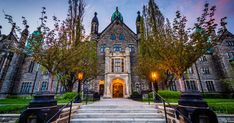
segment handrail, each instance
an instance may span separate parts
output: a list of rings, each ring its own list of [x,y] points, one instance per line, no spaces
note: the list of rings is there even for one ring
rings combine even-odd
[[[72,104],[75,99],[78,95],[78,93],[76,96],[71,99],[68,103],[59,109],[59,111],[54,114],[46,123],[50,123],[57,115],[61,113],[63,109],[67,107],[69,104],[70,109],[69,110],[69,118],[68,123],[70,123],[71,111],[73,110],[71,110],[72,108]]]
[[[168,107],[172,107],[172,105],[168,102],[160,95],[156,92],[156,94],[159,98],[160,96],[160,98],[163,102],[164,110],[166,121],[166,123],[167,123],[167,115],[165,103],[166,103],[170,106]],[[191,123],[193,122],[182,113],[178,110],[179,109],[174,108],[176,111],[177,112],[189,123]]]

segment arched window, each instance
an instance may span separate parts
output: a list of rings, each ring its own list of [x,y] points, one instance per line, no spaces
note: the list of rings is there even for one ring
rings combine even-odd
[[[116,35],[115,34],[111,34],[110,40],[111,39],[112,40],[116,40]]]
[[[100,47],[100,52],[103,53],[105,52],[106,44],[102,44]]]
[[[43,80],[41,87],[41,91],[47,91],[48,87],[48,82],[44,81]]]
[[[119,35],[119,40],[122,41],[126,40],[125,39],[125,36],[122,34]]]

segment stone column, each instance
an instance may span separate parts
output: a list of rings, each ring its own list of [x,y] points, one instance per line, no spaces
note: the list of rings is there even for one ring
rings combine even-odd
[[[128,95],[130,96],[132,92],[130,91],[132,90],[131,83],[132,83],[131,80],[131,68],[130,55],[130,51],[128,47],[125,49],[126,61],[126,65],[125,65],[127,70],[128,80],[126,80],[126,86],[128,86],[128,90],[126,91],[128,91]]]
[[[106,98],[110,98],[110,92],[109,85],[110,81],[108,75],[109,72],[111,71],[110,66],[111,62],[110,64],[111,61],[110,56],[110,50],[111,49],[107,48],[105,50],[105,77],[104,92],[104,96],[102,97]]]

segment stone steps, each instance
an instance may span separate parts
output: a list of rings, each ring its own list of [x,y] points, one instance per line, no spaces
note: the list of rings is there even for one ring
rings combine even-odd
[[[148,118],[146,119],[150,118],[149,119],[159,118],[163,118],[161,114],[155,113],[79,113],[81,114],[77,114],[73,115],[73,118],[78,118],[76,119],[85,118],[111,118],[109,119],[118,118],[116,117],[121,118],[130,118],[128,117],[135,118]]]
[[[155,108],[155,106],[150,105],[146,105],[142,103],[126,99],[117,99],[109,100],[111,99],[107,100],[102,100],[89,105],[84,105],[76,112],[77,113],[72,115],[71,123],[165,123],[165,120],[163,115],[159,110]]]
[[[165,120],[163,119],[145,119],[129,118],[124,118],[120,119],[118,118],[114,119],[100,118],[91,118],[87,119],[73,119],[72,118],[71,123],[165,123]]]

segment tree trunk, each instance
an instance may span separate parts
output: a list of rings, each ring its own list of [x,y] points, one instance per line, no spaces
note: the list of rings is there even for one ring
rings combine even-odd
[[[183,92],[185,91],[185,86],[184,82],[182,78],[180,78],[179,80],[178,78],[180,89],[180,91]]]
[[[50,74],[49,79],[49,86],[50,84],[49,89],[50,93],[53,93],[54,92],[53,85],[54,77],[50,72],[49,76]]]

